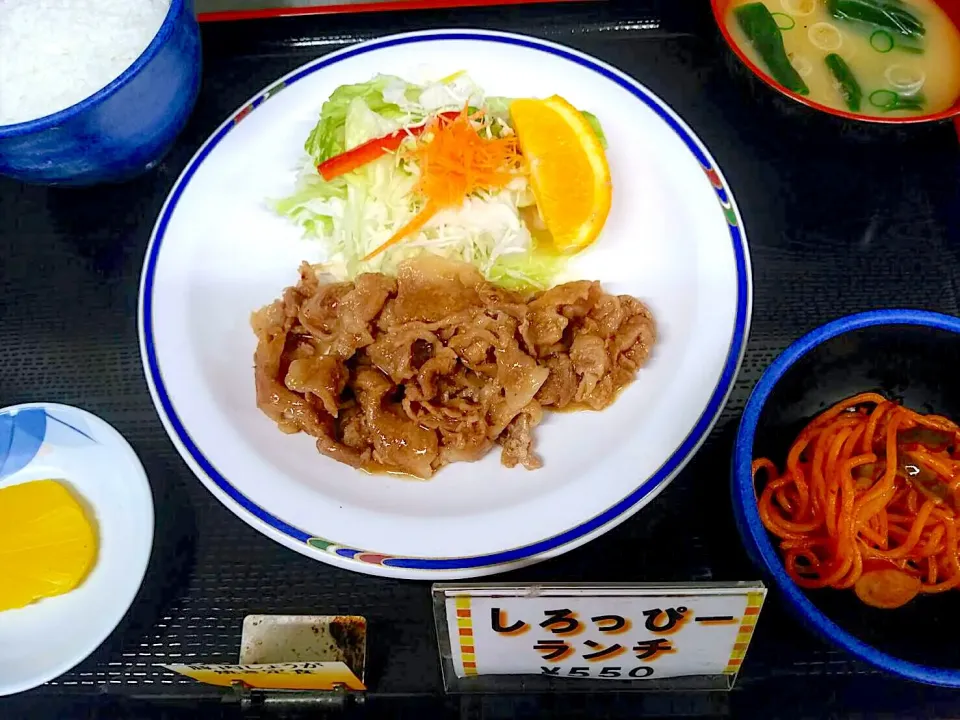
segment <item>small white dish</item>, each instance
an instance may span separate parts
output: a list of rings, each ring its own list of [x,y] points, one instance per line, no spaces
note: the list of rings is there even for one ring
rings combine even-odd
[[[303,554],[344,568],[391,577],[434,579],[487,575],[543,560],[582,544],[621,523],[652,500],[686,463],[708,435],[732,388],[746,343],[752,299],[749,257],[743,227],[730,190],[706,148],[667,105],[631,77],[583,53],[531,37],[476,30],[436,30],[381,38],[326,55],[280,78],[228,118],[194,156],[173,188],[154,229],[142,274],[139,312],[141,352],[149,387],[163,424],[186,463],[218,499],[257,530]],[[321,262],[322,248],[268,208],[267,199],[288,195],[303,161],[303,142],[315,124],[322,104],[339,85],[366,81],[380,72],[413,77],[425,66],[438,76],[464,69],[490,96],[531,97],[558,94],[599,117],[608,140],[614,205],[598,242],[572,259],[567,279],[600,279],[608,292],[632,294],[647,303],[657,319],[659,340],[650,361],[612,407],[598,413],[552,413],[536,431],[536,447],[545,467],[533,472],[502,467],[497,451],[477,462],[451,464],[426,483],[365,474],[320,455],[309,436],[284,434],[256,407],[252,361],[256,341],[249,324],[250,312],[273,300],[296,279],[300,261]]]
[[[154,516],[152,496],[145,472],[133,449],[115,429],[94,415],[74,407],[49,403],[31,403],[0,409],[0,488],[35,480],[54,479],[65,483],[92,513],[98,530],[98,554],[95,566],[81,585],[70,593],[40,601],[23,608],[0,612],[0,696],[24,691],[58,677],[91,654],[117,626],[132,603],[146,571],[153,540]]]

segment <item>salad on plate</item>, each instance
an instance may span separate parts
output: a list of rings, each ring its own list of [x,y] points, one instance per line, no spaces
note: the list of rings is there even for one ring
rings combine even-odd
[[[401,262],[425,251],[474,265],[489,281],[505,287],[548,288],[563,268],[568,257],[596,241],[609,212],[612,192],[603,132],[598,119],[557,96],[539,99],[488,96],[465,72],[420,85],[389,75],[378,75],[366,82],[338,87],[323,105],[318,122],[305,142],[306,158],[291,196],[271,202],[274,209],[301,227],[306,237],[320,241],[326,251],[322,269],[340,279],[351,279],[361,272],[395,273]]]

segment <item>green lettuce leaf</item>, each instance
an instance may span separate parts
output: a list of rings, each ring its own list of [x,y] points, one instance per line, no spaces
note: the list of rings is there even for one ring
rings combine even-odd
[[[488,280],[508,289],[518,290],[545,289],[553,284],[557,275],[562,271],[566,263],[566,257],[538,252],[534,252],[504,255],[498,258],[487,274]]]
[[[308,137],[304,146],[316,165],[345,151],[346,147],[345,134],[345,125],[349,109],[354,99],[360,98],[371,111],[386,118],[395,119],[405,114],[397,104],[385,101],[383,93],[386,88],[397,85],[409,85],[398,77],[378,75],[368,82],[338,87],[323,105],[318,123]]]
[[[294,191],[290,196],[269,202],[275,212],[286,217],[303,228],[306,236],[327,236],[334,230],[334,218],[342,204],[347,198],[347,185],[343,177],[327,182],[315,172],[301,174]]]
[[[600,141],[601,144],[604,149],[608,149],[608,144],[601,124],[598,118],[588,111],[580,111],[587,121]]]
[[[502,97],[488,97],[486,100],[486,112],[492,117],[498,118],[510,124],[510,114],[509,107],[513,100],[512,98]]]

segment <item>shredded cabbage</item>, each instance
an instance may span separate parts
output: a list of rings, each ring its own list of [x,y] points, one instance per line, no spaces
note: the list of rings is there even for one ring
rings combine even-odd
[[[535,251],[535,241],[520,212],[534,204],[533,193],[522,176],[500,191],[478,193],[466,199],[461,207],[439,211],[422,230],[366,262],[362,259],[409,222],[419,209],[415,192],[418,168],[398,154],[389,154],[327,183],[317,172],[315,165],[373,139],[422,122],[434,114],[469,107],[484,110],[490,132],[499,135],[511,133],[508,98],[486,96],[466,73],[459,72],[435,82],[417,86],[394,76],[378,75],[369,82],[339,87],[323,105],[318,123],[304,144],[307,156],[291,196],[272,202],[274,210],[302,228],[306,237],[320,240],[327,251],[323,269],[340,278],[349,279],[361,272],[379,271],[393,274],[402,260],[425,251],[474,264],[491,281],[506,287],[548,287],[563,267],[564,259]],[[595,117],[585,114],[603,141],[603,134]]]

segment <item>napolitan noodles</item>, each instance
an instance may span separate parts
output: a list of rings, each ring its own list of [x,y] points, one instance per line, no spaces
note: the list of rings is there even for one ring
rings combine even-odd
[[[884,117],[923,115],[942,111],[952,106],[960,95],[960,31],[933,0],[749,0],[733,3],[724,21],[738,47],[775,82],[814,101],[839,110]]]
[[[605,409],[645,363],[655,342],[655,321],[645,305],[631,296],[605,294],[597,282],[577,281],[546,289],[565,258],[596,241],[612,203],[610,177],[599,122],[555,95],[544,100],[487,98],[461,73],[422,87],[382,75],[365,84],[340,87],[323,106],[319,123],[305,145],[310,158],[293,196],[276,206],[323,244],[328,260],[317,266],[302,264],[299,283],[253,316],[257,405],[285,432],[304,432],[316,438],[320,453],[360,469],[428,477],[450,462],[478,460],[499,442],[504,466],[541,467],[531,435],[546,409]]]
[[[768,530],[779,538],[787,573],[803,588],[853,588],[861,601],[878,608],[896,608],[908,602],[919,593],[937,593],[960,587],[960,427],[944,417],[917,413],[874,393],[865,393],[843,401],[818,416],[803,429],[789,450],[782,475],[772,461],[763,457],[753,462],[760,517]]]

